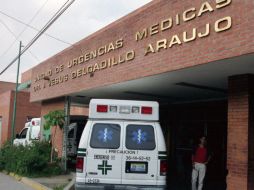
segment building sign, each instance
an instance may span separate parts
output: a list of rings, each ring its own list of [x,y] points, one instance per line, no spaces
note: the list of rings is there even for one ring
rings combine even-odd
[[[79,56],[72,58],[72,59],[53,68],[46,69],[44,73],[38,73],[33,80],[33,92],[38,92],[46,88],[51,88],[62,83],[89,75],[90,76],[99,71],[113,68],[134,60],[138,56],[145,57],[165,51],[170,51],[171,48],[181,48],[184,44],[199,40],[204,38],[208,38],[211,34],[217,34],[232,29],[232,19],[231,15],[223,15],[222,13],[220,18],[214,21],[212,15],[231,5],[232,0],[215,0],[213,1],[208,1],[202,2],[201,0],[198,6],[191,6],[179,13],[172,15],[165,15],[165,18],[158,21],[136,31],[132,35],[132,39],[138,49],[140,43],[145,41],[145,46],[142,46],[142,51],[137,55],[137,51],[132,48],[128,49],[124,36],[120,38],[90,50],[82,52]],[[195,26],[190,24],[192,20],[202,20],[203,15],[205,15],[210,13],[210,19],[202,25]],[[167,36],[160,39],[154,40],[153,36]],[[182,25],[186,26],[183,31],[180,31],[178,27],[183,28]],[[115,52],[114,56],[109,56],[110,52]],[[179,31],[176,33],[173,31]]]

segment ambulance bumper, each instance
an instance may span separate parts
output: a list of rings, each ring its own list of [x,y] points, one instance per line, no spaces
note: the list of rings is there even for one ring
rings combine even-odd
[[[118,185],[100,184],[93,184],[77,183],[76,181],[75,186],[75,190],[167,190],[166,186],[149,186],[131,185]]]

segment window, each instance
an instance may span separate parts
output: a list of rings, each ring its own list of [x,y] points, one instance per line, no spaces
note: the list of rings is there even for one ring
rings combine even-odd
[[[120,144],[120,126],[117,124],[108,124],[98,123],[93,126],[93,129],[91,137],[90,146],[94,148],[112,149],[116,149],[119,148]]]
[[[71,129],[68,134],[68,138],[74,138],[74,129]]]
[[[20,133],[20,138],[23,139],[21,138],[26,138],[26,136],[28,128],[26,128]]]
[[[127,149],[138,150],[154,150],[155,148],[155,143],[154,130],[153,126],[149,125],[128,125],[126,131],[126,147]]]

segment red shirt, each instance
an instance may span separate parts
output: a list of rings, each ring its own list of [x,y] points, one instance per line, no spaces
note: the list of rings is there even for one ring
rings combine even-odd
[[[204,147],[198,147],[196,150],[196,151],[193,157],[193,162],[202,163],[208,162],[207,161],[207,149]]]

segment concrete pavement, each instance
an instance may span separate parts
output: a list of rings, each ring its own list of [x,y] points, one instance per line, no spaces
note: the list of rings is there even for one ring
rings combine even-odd
[[[71,174],[63,175],[47,177],[35,178],[30,178],[36,182],[41,184],[45,186],[53,189],[54,187],[61,186],[65,186],[71,182],[74,177],[75,174],[73,173],[69,173]]]
[[[4,174],[2,173],[0,173],[0,189],[3,190],[33,190],[32,188],[26,185],[19,181],[18,181],[12,177]]]

